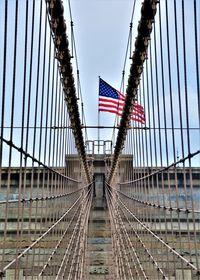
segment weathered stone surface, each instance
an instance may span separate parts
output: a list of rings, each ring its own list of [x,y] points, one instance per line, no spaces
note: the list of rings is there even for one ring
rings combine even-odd
[[[102,184],[101,182],[96,182],[96,197],[94,197],[89,220],[88,240],[87,249],[87,280],[100,280],[113,279],[113,275],[112,270],[113,262],[111,234],[109,215],[108,209],[107,207],[105,198],[103,197]]]

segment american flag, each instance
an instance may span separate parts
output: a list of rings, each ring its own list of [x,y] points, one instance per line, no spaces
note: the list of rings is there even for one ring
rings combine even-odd
[[[125,95],[124,95],[100,78],[99,85],[99,111],[106,112],[108,112],[116,114],[119,116],[123,115],[122,114],[125,97]],[[135,103],[133,107],[132,115],[131,116],[131,120],[144,124],[145,124],[145,115],[143,106],[142,106],[137,103]]]

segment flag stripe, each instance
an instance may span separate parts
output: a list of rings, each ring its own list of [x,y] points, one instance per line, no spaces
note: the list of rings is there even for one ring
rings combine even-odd
[[[107,83],[104,80],[100,79],[99,90],[99,111],[103,112],[107,112],[117,114],[118,116],[122,116],[122,113],[125,99],[125,95],[121,93],[115,89]],[[137,103],[136,102],[133,106],[131,116],[131,120],[142,123],[143,125],[145,122],[145,114],[143,106]]]
[[[99,98],[99,107],[104,106],[104,107],[107,106],[111,106],[115,105],[118,109],[123,109],[124,102],[122,101],[116,101],[111,99]],[[140,115],[144,115],[144,111],[142,111],[136,107],[136,109],[134,104],[133,111],[134,111],[138,113]]]
[[[116,114],[117,113],[120,113],[121,114],[123,110],[123,106],[119,106],[115,104],[111,104],[99,103],[99,111],[103,111],[100,109],[104,109],[105,112],[107,107],[109,109],[107,109],[108,111],[111,107],[111,109],[115,109]],[[144,112],[143,114],[139,113],[136,111],[132,111],[131,115],[132,115],[136,116],[142,120],[145,120]]]
[[[101,98],[100,96],[99,101],[100,102],[102,102],[116,104],[116,105],[121,104],[123,107],[124,101],[119,101],[115,100],[108,98],[110,99],[106,98]]]
[[[122,111],[123,109],[124,102],[120,102],[113,100],[101,98],[99,98],[99,108],[103,107],[114,108],[118,109],[118,111]],[[144,112],[142,112],[134,107],[133,110],[132,114],[139,116],[144,118]]]
[[[144,111],[142,111],[134,107],[133,106],[133,110],[139,113],[140,114],[144,115],[145,114]]]
[[[104,104],[99,103],[99,111],[110,112],[111,109],[112,113],[115,113],[119,115],[120,114],[121,116],[123,109],[123,107],[121,107],[121,108],[115,105],[109,104],[110,105],[106,104],[102,103]],[[144,121],[145,121],[145,117],[143,115],[139,114],[138,113],[133,111],[131,115],[133,116],[137,116],[140,119]]]
[[[115,110],[110,109],[106,109],[102,108],[100,109],[99,110],[99,111],[112,113],[116,114],[121,117],[122,115],[122,114]],[[131,120],[134,121],[141,122],[139,123],[145,124],[145,119],[143,120],[139,118],[133,117],[131,117]]]
[[[123,110],[123,106],[119,106],[115,104],[107,103],[99,103],[99,107],[108,107],[109,108],[110,107],[118,109],[118,111],[122,111]]]

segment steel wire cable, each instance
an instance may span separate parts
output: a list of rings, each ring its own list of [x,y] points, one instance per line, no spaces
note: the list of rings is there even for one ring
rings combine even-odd
[[[23,273],[24,279],[34,278],[44,271],[44,278],[51,274],[55,276],[57,271],[54,261],[55,256],[60,263],[64,249],[59,245],[71,237],[71,231],[66,231],[66,225],[70,222],[73,229],[78,210],[83,208],[83,195],[89,187],[87,183],[87,179],[84,175],[88,163],[82,164],[80,158],[84,158],[84,147],[80,148],[81,143],[76,140],[81,138],[80,132],[75,141],[72,129],[72,119],[70,119],[70,108],[67,110],[60,63],[56,58],[58,51],[54,41],[58,36],[56,28],[49,19],[49,8],[57,19],[56,11],[49,7],[54,2],[36,1],[12,1],[6,0],[1,3],[3,29],[0,30],[3,40],[4,50],[0,49],[4,59],[0,67],[0,74],[2,82],[1,94],[0,163],[0,220],[2,225],[0,229],[0,253],[2,257],[0,261],[0,278],[11,278],[20,279]],[[85,237],[86,228],[79,233],[79,240],[85,242]],[[81,253],[81,259],[84,254],[84,250],[77,248]],[[77,269],[77,264],[73,262],[73,269]],[[87,221],[87,216],[82,215],[83,220]],[[77,112],[75,121],[80,117]],[[75,130],[79,124],[75,123]],[[58,127],[63,129],[53,129]],[[80,269],[84,269],[82,264]]]
[[[118,213],[113,211],[113,215],[120,215],[128,233],[135,244],[141,244],[136,247],[139,253],[141,265],[150,279],[159,279],[163,276],[167,279],[199,279],[200,275],[199,268],[199,209],[200,205],[198,197],[200,177],[199,161],[200,157],[199,96],[199,53],[198,49],[199,35],[197,31],[199,27],[199,3],[195,1],[167,1],[158,3],[158,12],[155,17],[154,28],[151,37],[147,54],[147,59],[143,66],[140,84],[138,86],[137,99],[139,104],[144,104],[146,119],[145,127],[134,122],[128,124],[132,127],[138,126],[138,129],[124,129],[118,137],[123,143],[121,149],[115,149],[116,154],[114,154],[116,161],[113,165],[113,178],[110,182],[111,191],[116,194],[112,196],[112,203],[119,202]],[[160,273],[156,271],[156,266],[160,268]],[[113,216],[113,221],[117,221],[117,217]],[[131,77],[133,84],[135,77]],[[128,232],[131,226],[132,231]]]
[[[126,228],[123,223],[122,219],[117,209],[115,209],[112,197],[112,194],[108,187],[107,190],[107,196],[110,214],[111,217],[112,215],[112,219],[120,219],[120,227],[123,231],[125,236],[125,244],[127,241],[127,243],[130,247],[130,257],[128,261],[126,262],[131,263],[129,262],[133,261],[134,268],[136,272],[137,277],[139,277],[138,279],[140,279],[140,274],[139,273],[136,264],[137,261],[137,263],[144,277],[144,279],[148,279],[147,276],[146,276],[142,266],[141,266],[139,258],[132,243],[128,234]],[[116,251],[121,250],[118,248],[117,246]],[[136,263],[133,257],[133,256],[136,258]],[[119,223],[119,221],[115,221],[115,223]],[[128,246],[126,246],[126,250],[128,250]],[[113,234],[117,234],[115,231]],[[116,214],[114,214],[115,212],[116,210]],[[120,232],[119,235],[120,237]],[[133,275],[132,276],[133,278]]]

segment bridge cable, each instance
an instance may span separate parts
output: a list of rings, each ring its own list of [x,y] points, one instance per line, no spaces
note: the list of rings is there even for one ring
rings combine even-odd
[[[77,51],[75,38],[74,31],[74,23],[72,15],[72,11],[71,4],[70,0],[68,0],[68,5],[70,17],[71,33],[71,42],[72,58],[75,57],[76,68],[77,76],[77,89],[78,101],[80,97],[81,105],[81,111],[82,113],[81,124],[86,126],[86,121],[84,109],[84,105],[83,100],[82,91],[80,77],[80,71],[78,61]],[[88,139],[87,130],[85,127],[85,132],[86,142]]]
[[[130,74],[127,88],[126,92],[127,94],[125,99],[124,106],[121,119],[115,147],[112,163],[108,180],[109,185],[113,178],[119,158],[119,156],[122,150],[123,146],[127,133],[127,128],[129,123],[133,105],[135,101],[136,97],[141,74],[143,70],[143,65],[146,58],[148,44],[149,38],[152,28],[153,21],[156,13],[156,6],[158,1],[144,1],[142,6],[141,13],[141,18],[138,25],[138,35],[135,42],[135,51],[132,57],[132,62],[130,70]]]
[[[123,65],[122,76],[120,88],[120,93],[121,91],[124,95],[124,85],[125,71],[128,55],[129,53],[129,59],[131,59],[132,51],[132,36],[133,20],[135,9],[135,5],[137,0],[134,0],[132,10],[130,22],[129,29],[128,39],[126,48],[125,52],[125,56]],[[115,118],[114,125],[112,126],[116,127],[115,126],[119,124],[118,123],[119,118],[117,115]],[[114,142],[115,134],[115,127],[113,130],[112,139],[113,143]]]
[[[66,99],[65,100],[67,104],[69,115],[74,136],[76,145],[82,160],[87,180],[89,183],[90,179],[88,164],[86,157],[85,147],[81,127],[81,122],[77,102],[76,92],[75,88],[74,81],[71,64],[70,62],[71,58],[68,46],[69,44],[66,33],[66,27],[63,16],[63,11],[64,9],[61,1],[59,0],[55,5],[47,1],[48,7],[48,12],[50,23],[51,29],[54,36],[54,42],[56,49],[57,58],[60,64],[60,72],[62,76],[63,80],[62,84]],[[59,24],[55,23],[58,21]]]

